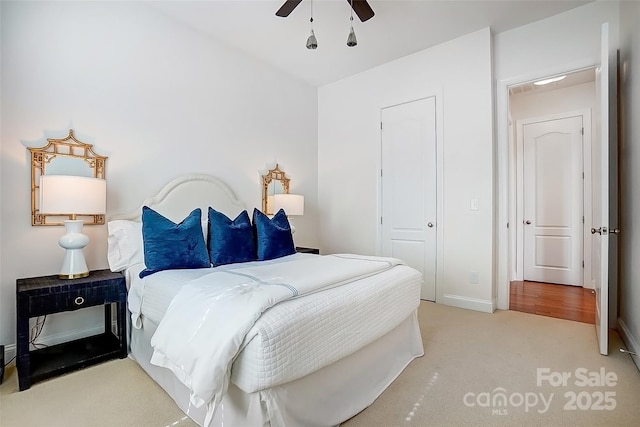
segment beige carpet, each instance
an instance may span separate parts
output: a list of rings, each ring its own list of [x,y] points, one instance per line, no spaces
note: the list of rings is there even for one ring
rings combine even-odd
[[[640,374],[628,355],[618,352],[622,344],[617,334],[611,332],[611,355],[607,357],[598,355],[594,327],[586,324],[508,311],[486,314],[422,302],[419,316],[426,356],[414,360],[403,373],[369,408],[343,424],[344,427],[449,426],[640,426]],[[58,427],[145,426],[154,427],[194,425],[132,360],[124,359],[109,362],[36,384],[26,391],[18,393],[15,368],[10,368],[0,390],[0,427]],[[546,369],[548,379],[537,385],[538,369]],[[553,386],[549,384],[564,374],[566,381]],[[501,396],[506,396],[506,402],[499,401]]]

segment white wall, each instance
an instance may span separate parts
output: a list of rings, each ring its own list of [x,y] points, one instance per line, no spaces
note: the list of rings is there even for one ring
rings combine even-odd
[[[63,253],[56,243],[64,228],[30,226],[30,164],[24,143],[42,147],[48,138],[63,138],[72,127],[79,139],[93,144],[97,153],[108,156],[106,167],[108,186],[107,215],[135,210],[142,201],[178,175],[197,172],[213,174],[225,180],[250,209],[260,205],[261,186],[259,171],[276,159],[291,176],[291,191],[306,195],[305,216],[297,219],[297,244],[317,247],[317,90],[171,20],[142,2],[1,2],[2,83],[1,184],[0,344],[15,344],[15,279],[57,273]],[[100,325],[99,309],[56,315],[46,322],[45,338]],[[91,241],[85,252],[89,269],[106,268],[106,226],[86,226]]]
[[[600,36],[602,23],[609,21],[610,45],[614,50],[618,43],[618,2],[594,2],[555,16],[499,34],[494,37],[496,95],[497,199],[497,238],[498,244],[497,265],[497,285],[498,308],[508,309],[509,251],[507,223],[515,219],[509,213],[509,198],[508,194],[509,180],[508,167],[509,151],[508,147],[509,139],[507,106],[508,102],[507,89],[509,85],[530,81],[547,76],[598,65],[600,56]]]
[[[493,178],[491,43],[491,32],[487,28],[325,86],[319,88],[318,152],[319,206],[322,217],[322,247],[328,252],[378,253],[378,183],[380,156],[380,108],[433,95],[439,96],[442,107],[441,113],[443,157],[443,217],[437,220],[444,240],[440,258],[443,268],[438,273],[437,293],[439,302],[492,312],[493,236]],[[479,273],[479,284],[469,284],[471,270]],[[471,198],[479,199],[480,211],[470,211]]]
[[[620,165],[620,230],[620,269],[619,296],[620,308],[619,329],[628,348],[640,354],[640,263],[640,227],[638,223],[640,216],[640,173],[637,168],[640,163],[640,93],[640,29],[638,25],[640,21],[640,2],[622,2],[620,13],[621,20],[620,33],[620,67],[621,108],[620,114],[621,124]],[[640,357],[634,357],[634,361],[640,368]]]

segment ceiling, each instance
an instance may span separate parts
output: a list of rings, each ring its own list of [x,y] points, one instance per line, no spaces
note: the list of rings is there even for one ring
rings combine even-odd
[[[518,85],[510,86],[509,91],[510,95],[517,96],[535,94],[543,92],[575,86],[587,83],[595,82],[596,73],[595,68],[590,68],[582,70],[569,73],[563,74],[565,76],[562,80],[543,85],[535,85],[534,82],[529,82]],[[555,76],[547,76],[550,77],[557,77]]]
[[[498,33],[542,19],[591,2],[572,0],[506,0],[496,1],[474,0],[407,1],[397,0],[368,0],[376,15],[362,24],[355,15],[353,23],[359,44],[352,48],[345,46],[349,30],[350,7],[346,0],[313,0],[314,31],[318,40],[318,49],[306,50],[305,43],[310,31],[311,0],[304,0],[286,19],[274,15],[285,0],[207,0],[148,1],[147,5],[221,42],[241,50],[314,86],[320,86],[486,27]]]

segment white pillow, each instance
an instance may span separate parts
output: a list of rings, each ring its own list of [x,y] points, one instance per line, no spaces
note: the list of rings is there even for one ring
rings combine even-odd
[[[115,272],[124,270],[136,264],[144,263],[144,245],[142,233],[142,222],[123,220],[114,220],[108,222],[108,262],[111,270]],[[208,219],[205,217],[202,221],[203,234],[206,242],[208,233]]]
[[[108,263],[112,271],[122,271],[133,265],[144,262],[144,252],[141,222],[130,221],[126,220],[116,220],[108,222]]]

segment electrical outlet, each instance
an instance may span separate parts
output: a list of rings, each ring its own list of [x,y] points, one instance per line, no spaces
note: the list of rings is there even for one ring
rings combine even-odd
[[[479,284],[479,273],[477,272],[470,272],[470,279],[469,279],[471,284]]]

